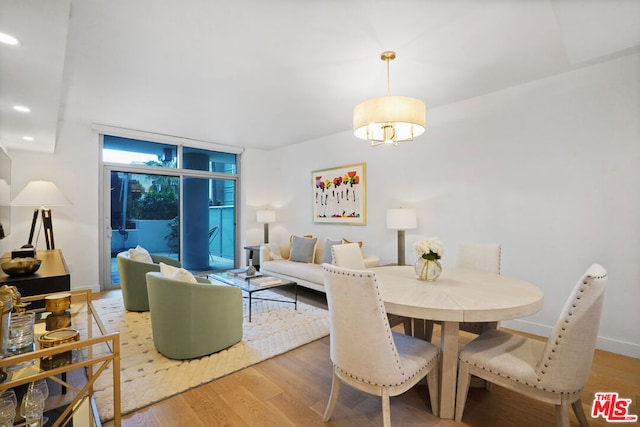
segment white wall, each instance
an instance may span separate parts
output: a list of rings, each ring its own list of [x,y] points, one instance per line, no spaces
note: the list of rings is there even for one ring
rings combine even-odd
[[[12,162],[12,198],[30,181],[37,179],[53,181],[74,205],[68,206],[52,207],[52,217],[55,245],[56,249],[61,249],[71,271],[71,289],[90,288],[95,291],[99,291],[98,218],[99,167],[98,140],[97,135],[91,131],[89,124],[75,124],[66,122],[59,126],[56,150],[54,154],[39,153],[15,150],[9,152]],[[12,207],[12,232],[7,238],[0,241],[0,252],[4,253],[27,243],[33,210],[26,207]],[[37,249],[46,249],[44,238],[41,234]]]
[[[379,255],[385,264],[396,260],[396,232],[385,228],[386,209],[400,206],[414,208],[419,212],[418,229],[407,231],[407,262],[416,260],[411,244],[422,237],[439,236],[448,248],[443,259],[444,266],[455,264],[457,246],[464,241],[501,242],[503,249],[503,273],[532,281],[545,292],[544,309],[529,318],[505,323],[509,327],[547,336],[573,286],[591,264],[597,262],[609,270],[609,282],[598,344],[600,348],[640,358],[640,329],[628,326],[639,324],[640,276],[636,263],[640,256],[640,167],[640,86],[640,55],[636,54],[444,107],[428,110],[427,132],[414,142],[399,146],[371,148],[346,132],[280,149],[268,175],[251,173],[260,162],[260,155],[248,160],[248,182],[261,181],[260,192],[264,191],[264,178],[270,178],[270,203],[277,207],[278,223],[272,230],[272,241],[286,242],[291,233],[364,241],[363,251]],[[312,224],[311,171],[358,162],[367,162],[367,226]],[[247,190],[247,202],[260,199],[250,186]]]
[[[401,206],[415,208],[419,213],[419,228],[407,232],[407,260],[413,260],[411,245],[418,238],[435,235],[443,239],[448,249],[443,260],[445,266],[455,264],[457,244],[465,241],[500,242],[503,246],[503,273],[526,279],[540,286],[545,292],[545,306],[538,314],[519,321],[508,322],[508,326],[546,336],[572,286],[593,261],[607,267],[610,279],[598,347],[640,358],[640,330],[628,326],[639,324],[640,274],[635,262],[640,258],[640,169],[636,168],[640,161],[640,55],[636,54],[464,102],[428,110],[428,130],[418,140],[395,149],[388,147],[371,148],[346,132],[272,151],[248,150],[243,154],[242,169],[245,176],[241,190],[241,245],[262,242],[262,226],[255,221],[255,210],[269,206],[277,209],[277,223],[271,226],[271,241],[287,241],[291,233],[310,233],[320,236],[364,241],[364,250],[379,255],[385,264],[396,261],[396,233],[385,228],[386,209]],[[52,209],[56,247],[61,248],[72,270],[72,288],[99,288],[98,222],[99,168],[98,140],[89,123],[60,123],[56,153],[52,155],[11,150],[13,195],[32,179],[54,180],[74,205]],[[367,163],[367,226],[316,225],[311,222],[311,171],[358,162]],[[27,208],[12,208],[12,235],[0,241],[2,253],[26,243],[32,212]]]

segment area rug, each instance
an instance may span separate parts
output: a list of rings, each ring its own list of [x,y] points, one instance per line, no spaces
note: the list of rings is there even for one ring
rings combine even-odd
[[[120,331],[121,353],[121,402],[123,415],[224,376],[323,337],[329,334],[329,320],[328,311],[299,302],[297,312],[293,305],[269,301],[259,300],[252,303],[252,323],[248,322],[246,300],[244,309],[243,340],[232,347],[214,354],[197,359],[181,361],[169,359],[158,353],[153,344],[149,312],[126,312],[120,298],[108,298],[94,301],[94,305],[107,329],[111,332]],[[98,411],[103,422],[113,419],[113,398],[112,375],[109,369],[97,379],[94,389]],[[264,290],[263,297],[273,297],[278,295]]]

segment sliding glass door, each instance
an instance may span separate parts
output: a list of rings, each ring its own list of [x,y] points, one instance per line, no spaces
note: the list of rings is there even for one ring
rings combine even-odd
[[[119,288],[119,276],[116,259],[118,253],[140,245],[151,253],[165,256],[181,261],[183,267],[195,273],[234,268],[237,253],[236,244],[236,194],[237,188],[236,155],[188,147],[178,146],[107,136],[103,136],[104,195],[102,208],[105,228],[102,262],[102,289]]]

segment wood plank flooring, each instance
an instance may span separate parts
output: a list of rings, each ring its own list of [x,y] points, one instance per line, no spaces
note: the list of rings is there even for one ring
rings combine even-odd
[[[145,408],[123,417],[122,426],[314,426],[335,427],[382,426],[380,399],[343,385],[330,423],[322,423],[322,415],[330,393],[332,367],[329,355],[329,338],[325,337],[284,354]],[[432,416],[426,384],[417,386],[402,395],[391,399],[391,417],[394,426],[414,426],[443,427],[447,426],[538,427],[555,425],[555,411],[552,405],[544,404],[496,386],[490,391],[478,388],[470,389],[462,424]],[[589,416],[594,394],[598,391],[616,391],[621,397],[633,399],[630,413],[640,415],[640,360],[598,350],[594,357],[592,372],[583,395],[583,405],[591,426],[610,426],[603,418],[593,419]],[[301,301],[326,308],[325,294],[301,289],[299,297]],[[97,298],[121,297],[119,290],[97,294]],[[467,342],[474,336],[461,332],[463,342]],[[571,426],[580,425],[571,413]],[[439,330],[435,329],[434,336],[439,336]],[[106,422],[105,427],[114,425]],[[401,325],[395,328],[402,331]]]

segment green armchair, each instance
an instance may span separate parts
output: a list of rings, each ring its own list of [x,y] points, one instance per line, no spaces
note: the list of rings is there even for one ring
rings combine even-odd
[[[160,271],[160,262],[177,267],[181,267],[180,262],[172,258],[150,254],[154,264],[133,260],[129,257],[129,253],[126,251],[118,254],[117,259],[122,293],[125,308],[130,311],[149,311],[149,306],[145,274],[152,271],[156,272]]]
[[[153,338],[156,349],[165,356],[172,359],[191,359],[214,353],[229,347],[241,340],[243,335],[243,316],[242,293],[239,288],[223,285],[214,284],[203,278],[197,277],[198,283],[190,283],[165,277],[155,272],[148,272],[146,276]]]

